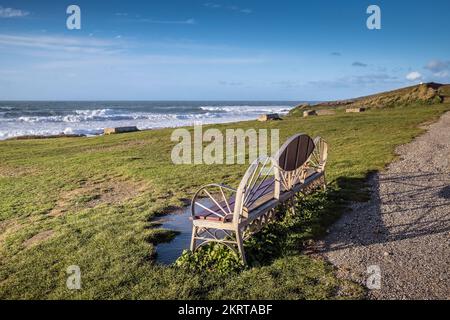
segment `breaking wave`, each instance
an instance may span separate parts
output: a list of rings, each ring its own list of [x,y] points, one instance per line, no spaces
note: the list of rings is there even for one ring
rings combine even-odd
[[[210,105],[199,102],[149,102],[135,103],[129,102],[108,104],[99,102],[85,103],[78,103],[78,108],[69,102],[54,102],[48,103],[40,102],[23,104],[19,103],[0,103],[0,139],[17,136],[30,135],[78,134],[93,135],[100,134],[105,127],[136,126],[140,129],[147,129],[191,125],[196,122],[201,122],[205,124],[230,122],[255,119],[259,114],[272,113],[286,114],[291,108],[289,104],[238,104],[226,103],[222,104],[216,103]]]

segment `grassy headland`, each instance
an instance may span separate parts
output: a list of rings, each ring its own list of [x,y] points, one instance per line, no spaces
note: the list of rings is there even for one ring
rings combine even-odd
[[[281,239],[291,250],[267,253],[267,261],[260,266],[224,277],[208,272],[191,272],[173,267],[159,266],[154,262],[155,244],[172,238],[173,232],[158,229],[151,219],[175,207],[183,206],[199,186],[212,182],[222,182],[235,187],[248,165],[173,165],[169,156],[175,143],[170,141],[171,129],[167,129],[89,138],[67,138],[43,140],[6,141],[0,142],[0,299],[95,298],[199,299],[218,298],[332,299],[337,298],[361,298],[365,292],[357,285],[336,278],[333,268],[324,262],[301,253],[302,245],[323,233],[327,226],[343,212],[348,201],[359,201],[367,199],[364,182],[369,173],[382,169],[395,158],[394,147],[406,143],[421,133],[420,124],[434,120],[445,111],[450,110],[450,104],[428,104],[375,109],[359,114],[346,114],[341,110],[330,116],[303,118],[293,115],[281,121],[262,123],[254,121],[213,126],[222,130],[229,128],[279,128],[282,140],[296,132],[304,132],[312,136],[320,135],[328,141],[330,148],[328,167],[328,179],[332,186],[331,191],[320,199],[311,199],[305,204],[321,203],[308,207],[302,215],[302,227],[286,227],[290,237]],[[71,291],[66,288],[66,268],[71,265],[79,265],[82,273],[82,290]]]
[[[306,109],[312,109],[316,110],[321,109],[331,109],[362,108],[382,108],[403,106],[416,105],[427,105],[436,104],[449,101],[447,99],[450,95],[450,86],[436,83],[424,83],[422,84],[412,86],[390,91],[352,99],[333,101],[324,102],[312,105],[305,104],[293,109],[291,113],[299,113]]]

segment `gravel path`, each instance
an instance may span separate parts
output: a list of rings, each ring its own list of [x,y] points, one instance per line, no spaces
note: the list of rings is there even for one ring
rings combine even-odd
[[[388,170],[371,178],[372,199],[366,203],[355,204],[352,211],[346,214],[331,228],[328,236],[317,244],[317,249],[332,263],[337,267],[341,276],[366,284],[369,274],[367,268],[374,265],[379,266],[381,277],[381,288],[369,290],[369,299],[450,299],[450,111],[437,122],[427,127],[429,131],[412,142],[397,149],[400,159],[388,166]]]

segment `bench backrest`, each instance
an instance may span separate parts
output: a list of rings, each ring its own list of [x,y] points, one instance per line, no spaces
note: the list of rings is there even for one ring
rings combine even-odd
[[[274,157],[277,164],[280,169],[280,183],[278,192],[282,192],[284,190],[290,190],[297,184],[302,182],[303,179],[305,163],[309,160],[315,149],[315,144],[312,138],[305,134],[300,133],[289,138],[282,146]]]
[[[274,157],[261,157],[257,159],[250,165],[241,181],[236,193],[236,197],[233,221],[238,222],[241,217],[246,215],[251,208],[265,200],[278,199],[282,191],[291,190],[296,184],[301,183],[302,175],[304,171],[304,166],[313,152],[315,147],[314,141],[307,134],[296,134],[288,139],[277,152]]]
[[[259,157],[249,166],[240,183],[236,193],[236,199],[235,203],[233,221],[237,223],[240,220],[241,216],[246,216],[253,206],[255,207],[265,199],[269,200],[274,198],[276,196],[275,189],[275,177],[279,175],[273,158],[269,157]]]
[[[300,133],[293,136],[288,139],[281,147],[274,157],[278,164],[280,168],[287,172],[296,170],[302,166],[306,162],[313,151],[315,146],[313,141],[308,135]]]

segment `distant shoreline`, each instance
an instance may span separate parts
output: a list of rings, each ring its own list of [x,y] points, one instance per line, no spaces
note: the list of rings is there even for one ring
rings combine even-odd
[[[26,135],[10,137],[3,139],[0,138],[0,143],[3,141],[32,140],[43,140],[47,139],[70,138],[84,138],[106,136],[103,132],[96,134],[66,134],[62,132],[58,134],[42,135],[41,134],[35,135]],[[121,135],[126,134],[140,132],[150,131],[154,131],[175,128],[191,127],[195,125],[194,123],[190,124],[177,126],[155,127],[151,128],[138,129],[138,131],[117,133]],[[253,121],[257,121],[257,117],[253,119],[246,119],[231,121],[222,122],[204,123],[204,125],[212,125],[217,124],[217,125],[238,123],[243,122]]]
[[[173,102],[169,101],[157,102],[75,102],[63,101],[61,102],[0,102],[0,140],[12,139],[41,139],[48,138],[94,136],[101,135],[105,128],[135,126],[141,130],[190,126],[196,123],[211,124],[217,124],[253,120],[262,114],[277,113],[281,115],[287,114],[298,102],[286,101],[229,101]]]

